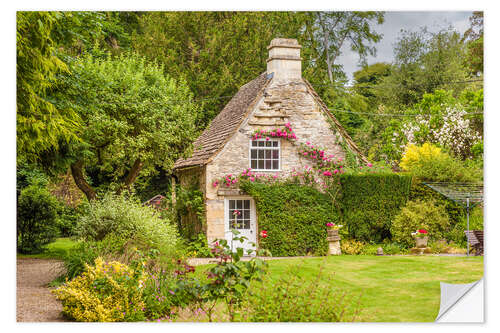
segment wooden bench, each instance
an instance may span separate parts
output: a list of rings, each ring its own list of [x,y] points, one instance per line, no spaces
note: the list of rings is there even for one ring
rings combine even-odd
[[[483,255],[484,253],[484,244],[483,231],[481,230],[472,230],[468,231],[464,231],[465,235],[469,238],[469,243],[475,250],[476,255]]]

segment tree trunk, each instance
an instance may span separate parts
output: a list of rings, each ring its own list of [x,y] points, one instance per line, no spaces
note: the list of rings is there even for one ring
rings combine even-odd
[[[96,194],[92,187],[88,184],[83,175],[83,161],[79,160],[72,164],[71,165],[71,170],[74,181],[77,186],[86,196],[89,201],[96,199]]]
[[[142,168],[143,164],[143,163],[140,159],[136,159],[123,184],[119,189],[118,192],[119,194],[124,189],[129,189],[132,184],[134,183]]]

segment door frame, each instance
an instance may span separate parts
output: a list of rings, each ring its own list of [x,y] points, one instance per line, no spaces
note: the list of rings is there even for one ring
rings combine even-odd
[[[224,239],[228,240],[228,245],[231,247],[232,234],[231,234],[229,226],[229,200],[250,200],[250,236],[246,242],[252,242],[256,244],[256,248],[253,250],[257,250],[258,246],[257,241],[257,229],[258,231],[257,219],[256,206],[253,197],[246,195],[237,195],[233,196],[224,196]],[[246,251],[249,248],[245,248]]]

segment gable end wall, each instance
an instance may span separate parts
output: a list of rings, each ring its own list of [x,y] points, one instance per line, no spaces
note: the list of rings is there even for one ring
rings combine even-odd
[[[298,154],[300,143],[310,142],[315,145],[323,146],[328,154],[344,159],[345,154],[338,142],[340,135],[332,131],[327,117],[308,90],[305,84],[302,80],[291,82],[282,82],[274,80],[267,87],[264,96],[255,105],[249,116],[241,125],[224,147],[206,166],[206,179],[205,183],[207,224],[207,237],[210,243],[213,239],[224,238],[224,195],[218,195],[218,190],[223,189],[222,185],[217,188],[212,186],[212,182],[228,174],[239,174],[249,167],[249,147],[251,134],[256,130],[264,129],[283,128],[285,123],[289,122],[297,137],[296,144],[281,138],[281,175],[290,175],[294,169],[301,171],[312,164],[308,159]],[[274,174],[276,172],[257,172]]]

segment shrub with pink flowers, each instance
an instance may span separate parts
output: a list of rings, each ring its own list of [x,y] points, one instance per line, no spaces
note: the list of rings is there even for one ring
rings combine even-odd
[[[289,140],[293,140],[298,139],[293,131],[290,123],[286,123],[284,128],[276,128],[269,130],[256,130],[252,135],[252,140],[255,140],[265,138],[269,139],[270,138],[284,138]]]

